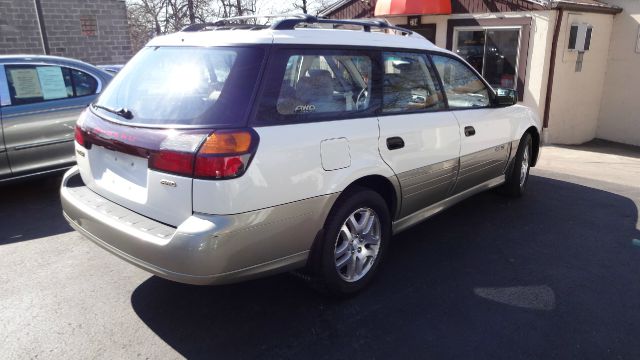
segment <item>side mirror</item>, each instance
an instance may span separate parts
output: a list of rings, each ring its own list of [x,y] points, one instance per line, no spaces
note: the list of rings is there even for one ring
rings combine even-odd
[[[494,102],[495,106],[500,107],[504,107],[511,106],[517,104],[518,100],[518,94],[515,89],[497,88],[495,93]]]

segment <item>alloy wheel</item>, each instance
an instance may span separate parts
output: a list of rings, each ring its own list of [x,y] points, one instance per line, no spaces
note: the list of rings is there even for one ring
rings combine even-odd
[[[372,267],[379,253],[381,237],[381,230],[380,219],[373,209],[363,207],[356,210],[346,219],[339,231],[335,244],[334,256],[336,269],[341,278],[348,282],[354,282],[363,278],[369,271]]]
[[[529,163],[529,145],[525,145],[527,146],[524,148],[522,160],[520,171],[520,187],[523,189],[526,182],[528,174],[530,164]]]

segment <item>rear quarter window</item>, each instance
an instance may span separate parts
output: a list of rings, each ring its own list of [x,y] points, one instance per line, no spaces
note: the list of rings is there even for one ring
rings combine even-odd
[[[302,122],[344,118],[364,115],[370,113],[375,107],[373,92],[374,57],[365,51],[317,50],[308,50],[280,49],[275,52],[266,76],[266,84],[256,121],[263,123]]]
[[[75,96],[79,97],[84,96],[94,95],[96,93],[98,86],[98,81],[91,75],[81,71],[73,69],[70,70],[74,87],[75,92]]]

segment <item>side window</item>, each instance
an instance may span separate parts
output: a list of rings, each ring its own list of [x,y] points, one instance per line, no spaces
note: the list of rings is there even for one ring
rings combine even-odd
[[[12,105],[28,104],[51,100],[62,99],[73,96],[73,87],[70,76],[66,73],[67,69],[58,66],[30,65],[6,65],[5,70]]]
[[[485,85],[475,73],[466,65],[458,60],[444,56],[433,55],[432,58],[442,81],[450,109],[462,109],[488,107],[490,103],[489,91]]]
[[[73,81],[72,80],[71,70],[68,68],[60,68],[62,69],[62,73],[65,81],[65,85],[67,90],[67,97],[73,97],[74,95]]]
[[[407,53],[387,52],[383,54],[384,62],[383,93],[383,112],[387,113],[412,111],[419,110],[436,110],[445,108],[445,102],[434,73],[428,60],[426,55]]]
[[[98,86],[97,80],[92,76],[84,72],[78,70],[72,69],[68,69],[71,73],[73,79],[73,83],[75,90],[75,96],[77,97],[91,95],[95,94]]]
[[[371,84],[372,62],[370,57],[332,52],[325,54],[295,54],[288,56],[283,77],[276,81],[280,88],[276,104],[278,115],[309,115],[321,113],[350,112],[368,109],[371,104]]]

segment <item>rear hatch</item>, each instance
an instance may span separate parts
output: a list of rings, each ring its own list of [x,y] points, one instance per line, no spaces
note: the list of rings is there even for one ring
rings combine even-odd
[[[213,176],[196,171],[196,159],[201,164],[200,148],[219,132],[234,132],[244,127],[264,56],[264,50],[257,47],[221,47],[211,48],[189,47],[155,47],[144,49],[133,58],[108,87],[97,101],[81,115],[76,128],[76,145],[78,166],[84,182],[91,190],[124,207],[165,224],[177,226],[192,214],[192,185],[194,176],[215,180],[220,173],[236,175],[239,170],[238,164],[234,168],[235,172],[217,170]]]

